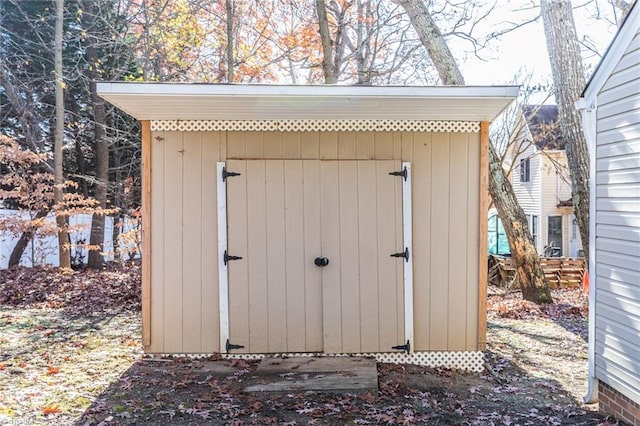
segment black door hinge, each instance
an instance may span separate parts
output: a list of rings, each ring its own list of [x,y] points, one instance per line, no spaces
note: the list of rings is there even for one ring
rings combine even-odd
[[[241,260],[242,258],[243,257],[236,256],[232,256],[228,254],[226,250],[225,250],[223,258],[224,264],[225,266],[230,261],[237,260]]]
[[[400,257],[405,258],[405,261],[408,262],[409,260],[409,251],[408,247],[406,247],[404,252],[396,253],[389,255],[392,257]]]
[[[241,174],[237,172],[231,172],[227,171],[226,167],[223,167],[222,172],[222,177],[223,181],[226,181],[227,177],[229,177],[240,176]]]
[[[394,350],[401,350],[407,352],[405,353],[410,353],[411,349],[411,346],[409,340],[407,340],[406,344],[402,345],[394,346],[391,348]]]
[[[399,176],[403,177],[404,181],[407,181],[408,173],[407,169],[405,166],[402,171],[399,171],[391,172],[388,174],[395,176]]]
[[[236,349],[240,349],[244,348],[244,346],[230,343],[229,339],[227,339],[226,344],[226,353],[228,353],[232,350]]]

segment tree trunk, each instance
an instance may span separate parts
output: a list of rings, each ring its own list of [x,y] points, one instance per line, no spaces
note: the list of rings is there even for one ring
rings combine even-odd
[[[33,103],[28,100],[33,98],[31,93],[24,93],[19,91],[16,86],[17,85],[14,77],[5,67],[5,63],[0,63],[0,85],[4,90],[4,92],[16,113],[25,137],[25,144],[32,152],[41,153],[45,152],[45,145],[37,112],[33,107]],[[53,173],[53,169],[50,164],[43,161],[42,166],[46,168],[48,172]]]
[[[56,0],[55,41],[54,64],[55,62],[55,83],[56,117],[55,132],[54,155],[54,177],[55,175],[54,201],[58,209],[62,208],[64,179],[63,174],[63,154],[62,150],[63,146],[64,130],[64,102],[62,65],[64,0]],[[59,211],[56,211],[56,221],[58,229],[59,257],[59,266],[62,268],[71,268],[69,238],[67,228],[66,215]]]
[[[573,18],[571,1],[566,0],[541,0],[541,8],[548,53],[551,65],[556,102],[558,106],[558,116],[562,136],[565,142],[565,148],[572,181],[572,194],[575,217],[579,228],[584,252],[587,259],[589,255],[589,154],[587,144],[582,129],[580,113],[576,110],[574,102],[579,98],[585,86],[584,70]]]
[[[323,52],[322,66],[325,84],[335,84],[336,80],[332,64],[332,44],[331,35],[329,30],[325,0],[316,0],[316,9],[318,17],[319,30]]]
[[[369,34],[365,34],[366,27],[365,23],[370,11],[370,3],[368,0],[365,7],[365,2],[360,0],[356,2],[357,12],[356,39],[356,51],[355,51],[357,70],[357,85],[369,85],[371,82],[372,70],[366,68],[366,61],[368,56],[365,51],[368,44],[365,40]]]
[[[96,176],[94,188],[94,197],[102,209],[107,208],[107,196],[109,161],[109,155],[106,137],[106,115],[104,102],[97,94],[96,83],[101,77],[98,58],[97,47],[98,38],[96,33],[94,5],[95,0],[85,0],[83,17],[87,34],[87,40],[86,55],[89,66],[91,98],[93,106],[96,166]],[[99,247],[99,249],[90,249],[88,256],[88,268],[99,269],[103,268],[104,258],[103,254],[105,218],[103,212],[95,212],[92,217],[92,223],[89,243],[91,247]]]
[[[36,232],[36,228],[31,227],[24,231],[23,231],[21,235],[13,249],[10,255],[8,263],[8,268],[10,268],[18,266],[26,248]],[[34,219],[40,219],[48,215],[49,210],[43,210],[37,212]]]
[[[492,144],[489,144],[489,191],[504,226],[510,246],[512,257],[516,266],[516,273],[522,293],[524,299],[538,303],[550,303],[552,299],[541,268],[538,255],[529,231],[525,213],[518,203],[510,183]],[[422,0],[393,0],[398,4],[402,6],[408,14],[415,30],[419,36],[438,72],[443,84],[452,85],[464,85],[464,79],[453,56],[439,30],[429,15],[425,5]]]
[[[495,206],[502,221],[509,243],[512,258],[515,264],[517,281],[521,288],[523,299],[539,303],[552,303],[552,298],[544,278],[544,273],[540,265],[538,254],[528,227],[525,214],[518,202],[510,182],[504,172],[499,158],[492,144],[489,144],[489,191]]]
[[[464,79],[457,65],[456,61],[439,29],[431,17],[423,0],[394,0],[394,2],[404,8],[408,15],[411,22],[436,69],[443,85],[460,85],[464,84]]]
[[[119,214],[113,216],[112,248],[113,246],[113,261],[117,264],[122,264],[123,259],[122,259],[120,250],[119,249],[119,235],[121,231],[121,222],[124,223],[124,217]]]
[[[226,26],[227,44],[226,48],[227,58],[227,82],[232,84],[234,77],[234,61],[233,38],[233,5],[232,0],[225,0],[226,18]]]

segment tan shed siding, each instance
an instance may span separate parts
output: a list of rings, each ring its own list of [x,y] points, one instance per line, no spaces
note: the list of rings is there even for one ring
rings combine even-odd
[[[227,146],[228,158],[233,159],[313,159],[340,160],[399,159],[401,154],[400,140],[397,133],[391,132],[248,132],[235,132],[227,132]]]
[[[468,134],[468,156],[467,165],[468,169],[467,214],[468,225],[466,238],[468,242],[466,249],[466,296],[467,300],[466,315],[466,350],[484,350],[484,347],[478,347],[486,342],[486,319],[487,265],[484,261],[487,250],[487,222],[485,218],[485,213],[488,209],[488,152],[488,129],[489,123],[486,123],[487,141],[484,149],[485,153],[484,176],[481,176],[481,154],[483,150],[482,143],[477,134]]]
[[[450,135],[445,133],[436,133],[432,135],[430,174],[432,186],[431,190],[430,213],[431,231],[428,236],[421,235],[417,238],[427,238],[430,244],[431,264],[428,278],[431,284],[429,301],[430,313],[430,332],[429,349],[444,350],[449,349],[448,340],[449,331],[448,314],[450,304],[449,295],[449,286],[450,282],[449,273],[449,254],[450,246],[457,243],[449,239],[450,231],[449,213],[450,201]],[[419,207],[420,205],[416,202],[414,217],[423,214],[428,210]],[[415,278],[421,274],[414,274]]]
[[[217,243],[215,230],[217,226],[215,183],[215,165],[220,157],[220,134],[205,132],[154,132],[152,136],[152,248],[151,339],[150,352],[180,352],[197,353],[218,351],[219,339],[217,281]]]
[[[401,180],[388,174],[400,168],[399,161],[325,161],[321,162],[322,232],[322,255],[330,257],[330,264],[322,270],[323,278],[324,352],[382,352],[390,350],[392,346],[404,343],[402,281],[397,269],[402,267],[403,259],[391,258],[390,254],[401,250],[396,244],[402,229],[401,190]]]
[[[166,132],[163,143],[165,164],[164,175],[164,205],[156,208],[164,208],[164,219],[163,226],[164,258],[162,263],[164,282],[164,347],[167,352],[183,352],[183,292],[184,284],[182,283],[183,275],[183,210],[183,132]]]
[[[195,254],[200,260],[201,275],[202,279],[201,288],[201,327],[202,351],[208,353],[219,351],[220,340],[219,311],[218,266],[218,258],[217,225],[218,218],[216,184],[217,179],[216,172],[216,163],[224,157],[223,133],[217,132],[203,132],[201,142],[202,146],[201,157],[202,170],[201,189],[201,238],[200,252]]]
[[[470,213],[468,207],[469,175],[468,159],[469,145],[468,134],[456,133],[450,135],[450,161],[449,180],[450,184],[449,215],[449,237],[450,241],[448,255],[449,262],[448,315],[449,328],[447,345],[450,350],[466,349],[466,333],[461,333],[460,330],[465,330],[467,325],[466,321],[467,311],[467,273],[465,265],[467,264],[467,254],[466,247],[471,244],[477,243],[477,240],[469,241],[469,226],[471,225],[468,216]]]
[[[416,350],[476,350],[478,343],[478,301],[479,171],[479,134],[417,133],[403,133],[403,161],[412,161],[413,177],[413,188],[414,282],[415,332],[414,341]]]
[[[316,162],[303,161],[302,179],[304,198],[302,207],[304,211],[303,223],[304,233],[302,237],[304,241],[304,259],[310,259],[322,252],[321,238],[316,237],[321,233],[321,200],[319,191],[313,191],[312,188],[318,188],[320,184],[321,174]],[[306,309],[305,324],[306,348],[322,350],[323,346],[323,308],[320,302],[322,298],[322,273],[312,262],[304,262],[305,304]],[[310,138],[318,149],[318,138]],[[302,143],[309,139],[304,137],[312,135],[303,133]]]
[[[182,285],[183,311],[182,316],[183,332],[183,345],[189,345],[196,352],[202,352],[201,336],[202,294],[201,281],[202,277],[200,253],[201,253],[202,236],[201,227],[192,225],[202,223],[202,159],[201,133],[187,132],[182,134],[183,140],[182,154],[183,160],[182,193],[182,254],[183,258],[182,267]]]
[[[640,188],[640,111],[640,35],[636,34],[635,39],[598,95],[596,150],[596,245],[595,249],[596,263],[596,377],[636,402],[640,400],[640,340],[637,333],[640,328]]]
[[[260,147],[270,143],[277,146],[277,142],[264,142],[265,137],[241,132],[228,132],[227,148],[230,158],[252,158],[261,154],[275,158],[340,160],[399,159],[412,162],[413,171],[414,247],[414,292],[415,350],[476,350],[478,343],[478,271],[477,263],[479,226],[476,222],[479,196],[479,134],[471,134],[412,132],[314,132],[282,133],[282,154],[279,158],[276,151]],[[468,264],[476,266],[462,274]],[[325,351],[336,351],[334,347],[325,347]],[[463,235],[468,244],[459,242]],[[456,260],[449,261],[450,252]],[[460,225],[452,226],[452,222]]]
[[[229,233],[233,232],[233,221],[239,222],[239,232],[243,232],[240,237],[228,239],[228,253],[237,257],[241,252],[247,255],[242,256],[245,260],[235,262],[229,265],[229,282],[233,281],[233,287],[229,286],[229,329],[230,337],[240,336],[244,341],[250,343],[244,345],[247,351],[251,350],[249,334],[250,324],[249,311],[250,307],[249,290],[249,273],[247,265],[249,253],[249,247],[247,235],[248,229],[248,200],[247,175],[246,162],[227,162],[227,166],[233,171],[241,174],[227,184],[227,205],[228,229]],[[233,146],[229,146],[227,151],[231,152]],[[229,145],[229,136],[226,141]]]
[[[151,338],[151,249],[151,170],[151,134],[149,121],[145,121],[141,123],[142,129],[142,138],[141,142],[142,146],[142,213],[142,261],[141,294],[142,332],[142,340],[145,351],[149,349]]]
[[[214,352],[219,350],[215,170],[216,162],[226,159],[393,160],[411,161],[413,174],[414,350],[478,350],[478,334],[479,174],[479,133],[377,132],[167,132],[152,133],[152,233],[151,352]],[[261,187],[247,188],[249,196],[229,209],[228,216],[259,227],[258,211],[266,212],[275,224],[279,213],[268,208],[279,206],[281,200],[265,198],[265,185],[284,197],[283,241],[265,237],[261,244],[254,237],[249,248],[247,238],[228,242],[230,254],[264,252],[288,260],[317,251],[306,238],[302,248],[291,232],[315,217],[310,212],[320,212],[319,199],[292,200],[290,194],[299,192],[295,185],[306,185],[319,178],[319,171],[309,166],[297,171],[293,162],[284,162],[284,170],[270,170]],[[305,321],[291,322],[287,317],[279,316],[275,300],[254,306],[251,302],[263,299],[270,283],[284,282],[282,291],[294,293],[303,290],[292,286],[294,275],[318,273],[314,265],[277,271],[266,267],[278,259],[265,259],[264,267],[241,270],[243,262],[234,262],[234,292],[249,292],[248,279],[264,282],[238,300],[250,300],[245,306],[229,306],[253,324],[287,328],[287,342],[268,342],[266,331],[235,320],[230,323],[232,335],[247,336],[250,352],[268,352],[273,345],[299,351],[298,341],[303,335],[307,346],[322,346],[322,326],[317,314],[307,309]],[[344,321],[365,322],[375,310],[371,306],[392,295],[380,293],[376,296],[360,292],[351,296],[358,300],[358,309],[339,308]],[[362,205],[351,206],[356,210],[374,202],[373,194],[330,192],[324,190],[321,196],[349,200],[358,199]],[[366,254],[371,242],[352,240],[357,247],[339,236],[333,244],[345,253],[354,250]],[[344,223],[345,231],[373,225],[363,223],[347,226],[349,205],[343,204],[335,219]],[[343,349],[325,344],[324,351],[349,351],[351,339],[361,341],[361,336],[339,336]],[[304,297],[307,305],[320,303],[312,285],[293,298]],[[402,337],[402,330],[391,331],[378,324],[380,341]],[[402,202],[399,188],[393,201],[375,199],[377,211]],[[399,305],[387,313],[399,319],[390,323],[403,324],[402,298],[397,298]],[[377,270],[378,277],[403,274],[399,260],[394,270]],[[367,336],[363,344],[368,347],[375,345],[364,324],[361,328]],[[302,182],[294,183],[290,177],[300,173],[304,175]],[[359,270],[353,273],[364,276],[375,271]],[[331,318],[323,318],[325,329],[331,326]],[[328,303],[340,306],[344,301],[340,298]],[[272,316],[258,310],[268,308],[275,312]],[[368,166],[364,161],[359,167],[364,174]],[[339,162],[335,162],[337,177],[341,174]],[[395,220],[400,220],[400,210],[395,208]],[[340,191],[351,191],[350,187],[338,187]],[[286,309],[296,313],[294,305]],[[378,171],[382,180],[386,172]]]
[[[151,232],[152,236],[151,242],[151,340],[148,352],[164,352],[164,346],[164,251],[165,195],[164,188],[165,176],[164,172],[165,168],[164,155],[166,143],[165,142],[166,132],[152,132],[151,143],[151,158],[152,162],[151,169],[152,174],[151,183],[151,201],[152,215]]]

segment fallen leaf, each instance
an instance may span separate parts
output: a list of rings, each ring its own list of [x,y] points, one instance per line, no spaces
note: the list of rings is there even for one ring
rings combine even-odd
[[[60,412],[59,404],[51,404],[44,407],[43,412],[46,415],[51,414],[55,414]]]
[[[233,367],[242,368],[246,368],[250,365],[247,362],[241,359],[232,359],[230,362],[230,366]]]

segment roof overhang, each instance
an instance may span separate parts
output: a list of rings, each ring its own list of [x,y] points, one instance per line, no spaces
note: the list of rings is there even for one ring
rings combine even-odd
[[[350,119],[421,120],[491,121],[518,96],[519,86],[349,86],[327,85],[308,86],[292,85],[237,85],[227,84],[98,82],[97,91],[101,97],[139,120],[253,120]]]

